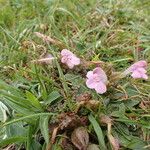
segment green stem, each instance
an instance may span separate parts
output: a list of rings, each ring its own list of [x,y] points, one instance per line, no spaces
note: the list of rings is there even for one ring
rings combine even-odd
[[[66,83],[64,75],[59,63],[58,63],[57,59],[54,59],[55,62],[59,73],[59,77],[63,87],[65,94],[67,102],[69,108],[71,109],[71,104],[69,96],[69,89]],[[51,49],[51,52],[54,57],[57,58],[56,54],[50,47],[50,46],[47,42],[49,49]]]

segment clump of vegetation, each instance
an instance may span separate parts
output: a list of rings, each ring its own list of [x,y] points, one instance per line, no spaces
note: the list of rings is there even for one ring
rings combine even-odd
[[[150,131],[150,120],[149,115],[150,109],[149,62],[149,28],[148,24],[149,10],[147,9],[149,1],[141,1],[135,0],[131,1],[107,0],[102,1],[92,0],[82,1],[52,0],[22,1],[12,0],[6,1],[0,0],[0,31],[0,53],[0,79],[0,147],[3,149],[24,149],[71,150],[77,149],[82,150],[107,150],[129,149],[133,150],[142,149],[149,149]]]

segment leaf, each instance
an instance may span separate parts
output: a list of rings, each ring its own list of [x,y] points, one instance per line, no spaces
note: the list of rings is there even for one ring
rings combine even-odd
[[[31,144],[33,140],[32,133],[33,135],[33,126],[29,125],[31,126],[28,126],[27,139],[26,146],[27,150],[31,149]]]
[[[17,142],[25,142],[27,138],[22,136],[13,136],[15,137],[11,137],[0,141],[0,147],[3,147],[8,145],[9,144],[13,144]]]
[[[7,137],[22,136],[26,136],[27,130],[24,126],[23,128],[24,123],[22,122],[17,122],[12,124],[11,124],[7,126],[6,127],[6,131]]]
[[[8,101],[5,101],[8,106],[13,110],[14,110],[18,113],[19,113],[23,115],[27,115],[35,113],[33,112],[34,111],[28,108],[23,107],[17,104],[7,100]],[[4,100],[5,100],[5,99],[4,98]]]
[[[90,144],[87,149],[88,150],[100,150],[98,146],[99,145],[94,144]]]
[[[118,134],[119,140],[122,146],[125,146],[123,147],[128,148],[132,150],[144,150],[144,147],[147,145],[146,142],[145,142],[141,139],[137,137],[133,136]]]
[[[137,137],[137,138],[133,136],[132,137],[131,141],[127,146],[127,148],[135,150],[140,150],[144,149],[145,145],[146,147],[146,142],[142,141],[141,139]]]
[[[68,81],[72,83],[74,87],[75,86],[78,86],[84,82],[83,78],[81,76],[67,73],[66,75],[65,73],[65,77],[66,81]]]
[[[18,89],[8,84],[1,80],[0,81],[0,90],[4,90],[8,92],[9,90],[9,92],[14,94],[16,96],[21,96],[23,93]]]
[[[27,140],[26,145],[26,149],[29,150],[41,150],[42,149],[41,145],[38,141],[33,135],[35,134],[37,127],[38,129],[38,124],[34,125],[36,126],[30,124],[30,126],[28,126]],[[40,120],[36,121],[39,122],[39,121]]]
[[[44,80],[42,78],[39,74],[39,71],[36,65],[34,65],[35,74],[38,80],[40,85],[41,95],[42,98],[45,99],[47,98],[47,92]]]
[[[38,113],[36,114],[29,115],[22,117],[21,117],[17,119],[12,120],[3,124],[2,126],[6,126],[13,123],[21,121],[27,119],[36,117],[41,116],[47,116],[45,115],[50,116],[55,114],[51,113]]]
[[[0,103],[0,121],[5,122],[7,119],[7,111],[9,114],[9,111],[7,107],[6,108],[6,104],[5,106],[1,101]]]
[[[113,111],[111,114],[111,115],[116,117],[128,119],[125,115],[126,108],[124,104],[122,103],[119,105],[117,106],[119,106],[119,110],[117,111]]]
[[[51,92],[48,96],[47,100],[45,102],[46,104],[50,104],[56,100],[61,96],[58,91],[55,91]]]
[[[128,130],[128,126],[126,126],[120,123],[117,123],[116,127],[117,131],[118,132],[114,132],[116,133],[116,138],[117,136],[120,144],[120,145],[125,146],[123,147],[131,149],[133,150],[146,150],[146,148],[144,149],[144,148],[147,144],[147,143],[138,137],[134,136],[132,136],[130,132]]]
[[[40,124],[39,122],[41,132],[45,140],[46,144],[50,143],[49,142],[49,131],[48,126],[49,116],[40,116]]]
[[[6,91],[2,90],[1,89],[0,93],[2,96],[3,99],[4,97],[6,101],[10,101],[22,107],[24,107],[28,109],[32,109],[31,102],[28,100],[24,98],[24,94],[20,95],[21,96],[16,96],[15,93],[12,94]]]
[[[36,140],[32,140],[31,147],[32,148],[28,150],[41,150],[42,148],[41,144],[37,141]]]
[[[102,149],[100,150],[106,150],[106,147],[103,134],[102,131],[102,130],[99,125],[95,118],[91,115],[89,115],[89,118],[88,116],[90,123],[91,121],[91,123],[98,138],[100,148]]]
[[[140,125],[148,129],[150,129],[150,127],[149,122],[142,120],[138,120],[140,121],[127,119],[121,118],[123,119],[115,119],[116,121],[123,122],[127,124],[134,125]]]
[[[71,136],[71,140],[74,145],[80,150],[86,150],[89,143],[89,135],[86,128],[82,127],[77,127],[79,128],[76,128],[73,132]]]
[[[43,110],[43,109],[37,98],[30,92],[28,91],[26,91],[26,96],[28,100],[31,100],[29,101],[33,104],[32,105],[41,110]]]

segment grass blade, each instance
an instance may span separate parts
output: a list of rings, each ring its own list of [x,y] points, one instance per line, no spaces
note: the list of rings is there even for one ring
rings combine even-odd
[[[7,144],[12,144],[18,142],[25,142],[27,138],[26,137],[18,136],[14,136],[16,137],[11,137],[3,140],[1,141],[0,142],[0,147],[3,147],[9,145]]]
[[[39,113],[30,115],[22,117],[21,117],[17,119],[15,119],[11,121],[4,123],[3,126],[6,126],[16,122],[21,121],[23,120],[32,118],[40,116],[46,116],[44,115],[50,116],[55,114],[53,113]]]
[[[103,134],[101,129],[98,123],[95,118],[91,115],[89,115],[89,118],[88,116],[90,123],[91,121],[91,123],[98,138],[99,143],[101,150],[106,150],[106,148]]]
[[[49,116],[43,116],[41,117],[40,115],[40,123],[39,124],[41,132],[45,140],[46,144],[49,144],[49,130],[48,126]]]

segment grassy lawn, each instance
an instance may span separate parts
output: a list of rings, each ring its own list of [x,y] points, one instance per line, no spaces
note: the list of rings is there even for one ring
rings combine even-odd
[[[125,70],[138,61],[143,60],[146,64],[147,75],[149,76],[150,72],[150,0],[0,0],[0,149],[5,150],[88,150],[146,150],[150,149],[150,79],[146,77],[135,77],[132,70],[127,75]],[[103,85],[99,93],[96,87],[90,88],[87,84],[88,76],[87,74],[96,68],[102,69],[101,73]],[[72,68],[68,67],[69,63],[63,63],[62,49],[67,49],[73,53],[70,57],[75,60],[80,59],[80,64]],[[93,82],[97,82],[97,79],[93,78]],[[103,86],[107,88],[102,90]],[[144,76],[146,71],[144,70]]]

